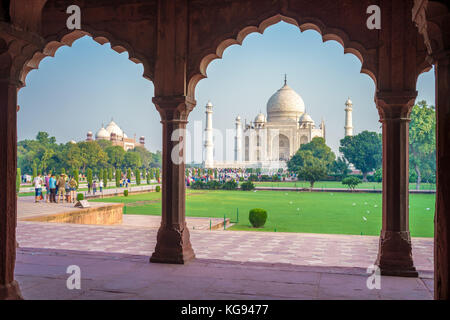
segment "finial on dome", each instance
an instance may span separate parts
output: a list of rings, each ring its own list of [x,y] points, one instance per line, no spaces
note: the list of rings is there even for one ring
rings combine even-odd
[[[285,74],[284,85],[287,85],[287,74]]]

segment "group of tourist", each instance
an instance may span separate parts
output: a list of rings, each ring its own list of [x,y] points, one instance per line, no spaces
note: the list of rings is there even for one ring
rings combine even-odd
[[[48,203],[72,202],[75,202],[76,198],[76,192],[78,184],[75,178],[70,176],[68,178],[64,173],[57,177],[53,174],[49,174],[43,177],[39,174],[35,177],[33,181],[33,185],[35,190],[35,201],[36,203],[44,200],[43,188],[45,187],[46,191],[45,200]]]

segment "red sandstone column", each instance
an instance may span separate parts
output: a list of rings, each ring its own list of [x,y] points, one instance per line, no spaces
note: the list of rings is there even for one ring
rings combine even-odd
[[[449,281],[450,265],[450,53],[448,52],[436,58],[436,107],[437,121],[436,140],[437,148],[436,152],[437,158],[436,178],[437,176],[436,197],[435,230],[434,253],[434,285],[435,299],[446,300],[450,300],[450,285]]]
[[[17,209],[15,184],[16,176],[17,133],[17,127],[16,123],[17,115],[17,90],[18,84],[8,79],[0,79],[0,175],[3,181],[0,185],[0,299],[22,299],[18,283],[14,279],[14,272],[16,252],[16,221]]]
[[[383,172],[382,215],[382,228],[380,237],[378,258],[376,264],[380,267],[381,275],[417,277],[418,275],[413,263],[409,225],[409,124],[410,120],[409,116],[418,92],[377,92],[376,101],[382,125],[383,145],[383,163],[382,168]]]
[[[188,115],[195,105],[195,101],[189,101],[184,97],[155,97],[153,100],[162,118],[163,136],[162,164],[163,168],[162,173],[162,219],[160,228],[158,232],[155,250],[149,262],[183,264],[195,257],[190,241],[190,236],[189,231],[186,225],[185,214],[185,141],[183,132],[186,128],[187,120]],[[177,136],[177,131],[182,133]]]

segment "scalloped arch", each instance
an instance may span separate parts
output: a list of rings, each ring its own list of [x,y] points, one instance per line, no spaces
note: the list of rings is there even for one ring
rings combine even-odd
[[[42,60],[47,57],[54,57],[58,49],[64,46],[68,46],[71,47],[74,42],[84,36],[90,36],[93,40],[102,45],[110,42],[112,49],[120,54],[126,51],[129,55],[129,60],[137,64],[142,64],[144,69],[143,77],[152,82],[153,74],[150,63],[144,58],[136,53],[128,43],[114,39],[112,35],[106,32],[101,32],[89,30],[87,28],[84,30],[76,30],[68,33],[63,31],[59,34],[47,37],[45,47],[41,50],[35,50],[30,54],[31,58],[24,62],[21,71],[20,69],[19,79],[24,87],[26,83],[26,78],[31,70],[38,69]]]
[[[226,48],[235,44],[242,45],[243,41],[249,34],[257,32],[263,34],[268,27],[273,25],[282,21],[297,26],[301,32],[308,30],[315,30],[322,36],[323,42],[334,40],[341,44],[344,49],[344,54],[350,53],[356,56],[361,61],[361,73],[368,75],[374,82],[376,87],[377,79],[375,69],[373,63],[375,50],[367,50],[362,44],[350,40],[349,36],[342,30],[333,28],[327,28],[319,19],[304,19],[300,25],[296,19],[279,14],[262,21],[258,26],[248,26],[240,30],[235,37],[228,38],[218,43],[215,52],[210,53],[203,57],[198,67],[198,72],[189,78],[188,87],[188,95],[195,98],[195,89],[200,80],[207,78],[207,67],[214,59],[221,59]]]

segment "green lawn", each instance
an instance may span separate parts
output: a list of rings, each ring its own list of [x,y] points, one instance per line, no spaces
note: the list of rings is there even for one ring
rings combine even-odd
[[[186,215],[194,217],[226,217],[236,222],[237,216],[237,210],[239,210],[239,222],[233,226],[231,230],[253,230],[248,221],[248,211],[252,208],[265,208],[268,212],[268,219],[264,228],[256,230],[261,231],[294,232],[315,233],[379,235],[381,227],[381,194],[353,193],[259,191],[255,192],[233,191],[219,191],[187,190]],[[410,223],[411,235],[415,237],[432,237],[435,196],[431,194],[410,194]],[[122,202],[126,204],[124,209],[126,214],[160,215],[161,210],[160,193],[149,193],[130,196],[91,200],[103,202]]]
[[[288,187],[309,188],[310,186],[309,182],[301,181],[296,182],[255,182],[255,186],[268,187]],[[319,181],[314,184],[314,188],[347,188],[339,181]],[[358,185],[356,189],[377,189],[382,190],[382,183],[372,182],[363,182]],[[436,190],[436,185],[431,183],[422,183],[419,190]],[[410,183],[409,186],[410,190],[416,190],[416,183]]]

